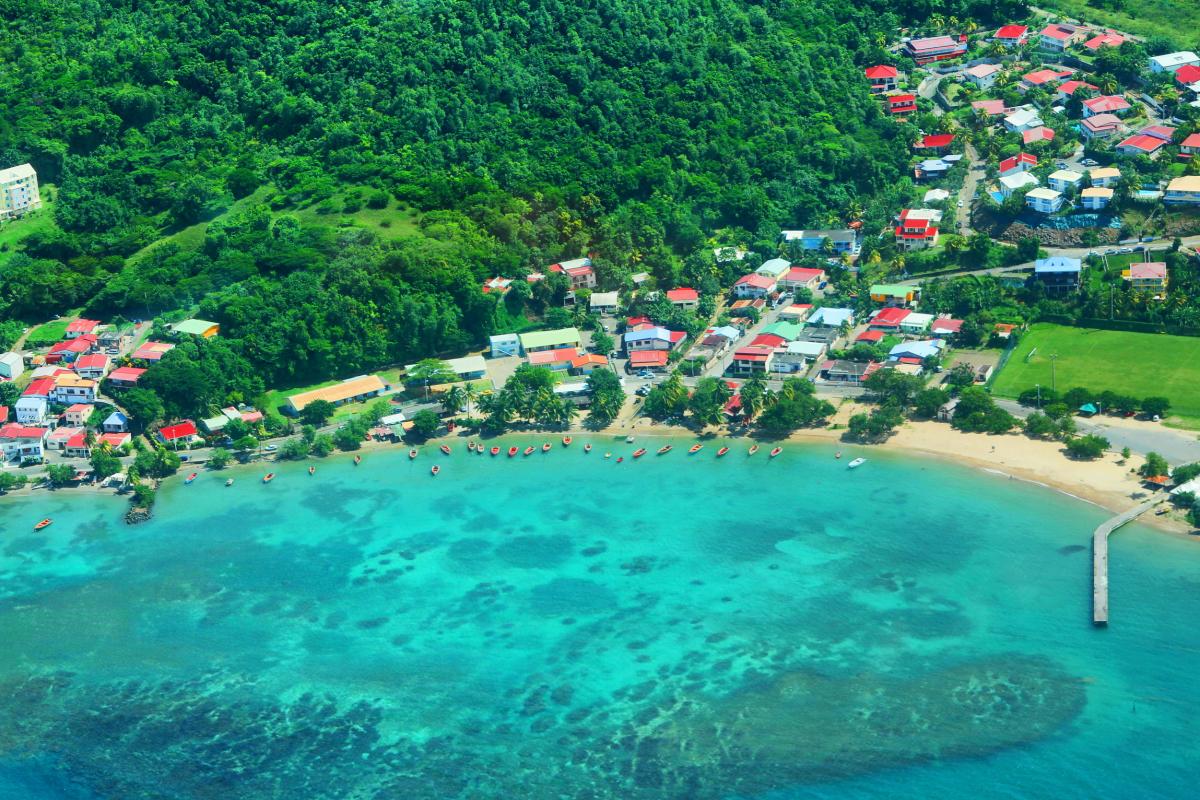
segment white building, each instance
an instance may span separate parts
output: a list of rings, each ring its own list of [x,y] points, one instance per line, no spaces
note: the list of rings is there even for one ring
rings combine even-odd
[[[765,261],[756,271],[757,274],[769,277],[777,280],[781,278],[789,271],[791,264],[788,260],[780,258],[776,258]]]
[[[1050,188],[1062,192],[1066,192],[1073,189],[1081,184],[1084,176],[1080,173],[1065,169],[1060,169],[1050,174],[1047,179],[1047,183]]]
[[[491,357],[496,358],[515,356],[521,355],[521,346],[518,334],[514,333],[492,335],[489,340],[491,351]]]
[[[14,410],[17,422],[26,425],[36,425],[42,423],[46,418],[48,403],[46,399],[39,397],[22,397],[15,403]]]
[[[999,178],[1000,190],[1003,197],[1008,198],[1021,189],[1031,186],[1035,187],[1039,185],[1038,179],[1033,175],[1027,172],[1012,173],[1014,174],[1005,175]]]
[[[1043,126],[1044,123],[1039,114],[1035,109],[1028,107],[1024,107],[1016,110],[1004,118],[1004,125],[1007,130],[1014,133],[1020,133],[1035,128]]]
[[[823,342],[815,341],[793,341],[782,347],[776,349],[771,365],[772,371],[784,373],[793,373],[802,371],[807,365],[820,358],[826,353],[826,346]]]
[[[979,64],[964,71],[966,78],[982,90],[988,89],[992,87],[1002,70],[1001,66],[994,64]]]
[[[28,458],[40,459],[44,456],[45,440],[48,430],[44,428],[30,427],[15,424],[0,425],[0,450],[3,454],[4,460],[22,460]]]
[[[1038,187],[1027,193],[1025,197],[1026,205],[1036,211],[1043,213],[1054,213],[1062,207],[1063,201],[1063,196],[1061,192],[1045,187]]]
[[[1182,51],[1150,57],[1149,68],[1152,73],[1174,72],[1184,66],[1193,65],[1200,66],[1200,56],[1190,51]]]
[[[30,164],[27,163],[0,171],[0,220],[21,215],[41,207],[41,202],[36,173]]]
[[[590,310],[596,313],[603,314],[614,314],[619,306],[619,291],[611,291],[609,292],[593,292],[589,300]]]
[[[0,376],[13,381],[24,373],[24,366],[22,358],[18,353],[0,353]]]
[[[1103,187],[1090,187],[1082,190],[1081,195],[1081,204],[1084,209],[1089,210],[1102,210],[1111,202],[1114,192],[1113,188]]]

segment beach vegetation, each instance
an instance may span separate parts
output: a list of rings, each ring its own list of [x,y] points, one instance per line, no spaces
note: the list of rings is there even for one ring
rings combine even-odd
[[[1034,412],[1024,419],[1024,429],[1027,435],[1036,439],[1062,439],[1074,432],[1074,421],[1069,415],[1057,419],[1041,412]]]
[[[1151,451],[1146,454],[1144,462],[1138,469],[1138,474],[1143,477],[1147,478],[1159,476],[1165,476],[1169,474],[1170,470],[1168,462],[1159,454],[1153,451]]]
[[[318,457],[325,457],[332,453],[335,448],[335,444],[331,436],[327,434],[319,434],[315,436],[311,446],[311,453]]]
[[[111,452],[102,448],[94,448],[90,457],[90,463],[95,480],[102,480],[121,471],[122,467],[120,459]]]
[[[153,448],[140,451],[135,457],[132,467],[135,475],[145,477],[160,479],[173,475],[180,467],[182,463],[177,453],[160,445]]]
[[[278,458],[285,460],[301,460],[308,456],[310,449],[310,445],[301,438],[293,438],[286,441],[279,449]]]
[[[15,490],[25,486],[29,478],[25,475],[4,470],[0,470],[0,494]]]
[[[1140,406],[1142,411],[1147,417],[1165,417],[1171,406],[1169,398],[1158,396],[1153,396],[1142,399]]]
[[[822,423],[836,412],[835,407],[827,401],[816,397],[814,384],[807,379],[792,377],[785,380],[779,390],[771,393],[767,396],[764,409],[758,417],[758,427],[764,433],[770,436],[782,436],[804,427],[809,427]]]
[[[1175,467],[1171,474],[1173,479],[1176,484],[1181,484],[1186,483],[1200,476],[1200,462],[1195,462]]]
[[[687,403],[687,409],[693,421],[702,428],[711,425],[718,425],[723,422],[725,405],[733,395],[733,391],[725,380],[715,377],[705,377],[698,381]]]
[[[994,399],[982,387],[972,386],[961,391],[951,424],[957,429],[966,432],[978,432],[996,434],[1006,433],[1018,425],[1018,420],[1013,415],[997,406]]]
[[[739,396],[741,404],[741,413],[748,420],[753,420],[764,408],[767,398],[767,385],[764,375],[756,372],[749,377],[739,388]]]
[[[413,417],[411,431],[415,437],[421,440],[426,440],[436,435],[441,426],[441,421],[437,414],[427,409],[424,409],[417,412]]]
[[[653,387],[647,395],[643,404],[643,411],[644,415],[658,421],[663,421],[669,419],[683,416],[687,408],[688,398],[688,393],[679,372],[673,372],[667,379]]]
[[[251,451],[257,450],[260,443],[258,438],[250,434],[246,434],[234,440],[232,446],[242,459],[247,457]]]
[[[1093,460],[1099,458],[1106,452],[1110,445],[1109,440],[1097,435],[1089,434],[1083,436],[1068,438],[1065,443],[1066,451],[1070,457],[1081,460]]]
[[[156,491],[152,485],[146,483],[138,482],[133,484],[131,499],[134,506],[150,509],[154,504],[156,500]]]
[[[894,405],[885,405],[874,409],[867,413],[859,413],[851,416],[848,422],[847,432],[842,437],[848,440],[866,444],[878,443],[886,440],[903,421],[904,415],[900,408]]]
[[[225,468],[231,461],[232,455],[226,448],[216,447],[210,453],[207,462],[208,467],[215,470],[220,470]]]
[[[931,419],[935,417],[942,405],[949,401],[950,397],[949,391],[936,387],[928,387],[920,390],[913,396],[912,411],[914,416],[924,419]]]
[[[50,464],[45,471],[45,480],[52,487],[63,487],[75,481],[76,470],[73,466],[65,464]]]
[[[868,377],[863,384],[875,401],[882,405],[892,405],[904,412],[912,404],[915,397],[925,386],[925,381],[919,376],[909,375],[893,369],[879,369]]]
[[[308,403],[299,413],[299,418],[304,424],[316,427],[322,427],[334,414],[336,407],[330,402],[323,399],[318,399]]]
[[[590,395],[590,404],[588,418],[589,425],[599,428],[610,424],[621,412],[626,396],[618,376],[610,370],[596,369],[588,377],[587,384]]]

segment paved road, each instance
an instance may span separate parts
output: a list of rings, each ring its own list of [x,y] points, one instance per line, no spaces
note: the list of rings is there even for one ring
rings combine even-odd
[[[958,196],[958,207],[956,211],[956,228],[959,235],[970,236],[973,232],[971,225],[971,214],[977,190],[978,183],[985,173],[985,166],[977,151],[969,141],[965,147],[964,155],[970,163],[970,167]]]

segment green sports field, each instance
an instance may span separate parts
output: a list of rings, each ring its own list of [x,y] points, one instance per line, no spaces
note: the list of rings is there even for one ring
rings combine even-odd
[[[1108,390],[1136,397],[1165,396],[1171,401],[1173,414],[1194,420],[1200,419],[1200,338],[1079,328],[1040,323],[1028,330],[993,384],[993,392],[1000,396],[1013,397],[1036,384],[1051,386],[1051,355],[1057,354],[1056,385],[1060,391],[1079,386],[1098,391]],[[1029,353],[1036,348],[1033,357],[1026,360]]]

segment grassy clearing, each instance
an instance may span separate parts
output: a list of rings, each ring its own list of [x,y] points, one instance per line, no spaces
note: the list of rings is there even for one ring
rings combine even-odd
[[[229,209],[217,215],[213,219],[200,222],[175,231],[160,238],[135,253],[128,259],[129,263],[135,263],[156,249],[168,243],[177,245],[182,251],[191,251],[199,249],[203,244],[207,228],[213,221],[224,218],[233,212],[263,201],[270,193],[270,188],[263,186],[248,196],[232,203]]]
[[[360,209],[351,213],[341,212],[349,192],[358,192],[364,199],[376,190],[367,187],[353,187],[345,192],[337,193],[329,205],[318,203],[294,212],[303,225],[318,225],[336,227],[358,227],[370,230],[386,241],[419,234],[420,212],[390,199],[386,209],[368,209],[364,203]],[[322,213],[322,207],[339,209],[330,213]]]
[[[1143,36],[1161,35],[1169,38],[1182,46],[1190,46],[1194,43],[1196,31],[1200,29],[1200,5],[1191,0],[1125,0],[1121,10],[1110,11],[1090,5],[1087,0],[1044,0],[1036,5],[1086,22],[1108,26]]]
[[[50,321],[39,326],[32,331],[27,338],[27,343],[40,342],[56,342],[62,339],[71,320],[66,317]]]
[[[21,218],[0,223],[0,266],[14,253],[17,252],[17,246],[21,240],[30,235],[57,229],[53,211],[54,199],[57,194],[53,185],[44,184],[39,187],[43,200],[42,208]]]
[[[993,391],[1000,396],[1013,397],[1037,384],[1052,386],[1052,363],[1049,356],[1057,354],[1054,385],[1061,391],[1079,386],[1098,391],[1108,390],[1137,397],[1164,396],[1172,402],[1172,413],[1184,418],[1180,422],[1186,427],[1190,421],[1200,420],[1200,393],[1195,389],[1200,383],[1200,338],[1078,328],[1039,323],[1024,335],[1012,356],[994,382]],[[1036,348],[1036,353],[1027,361],[1027,355]]]

